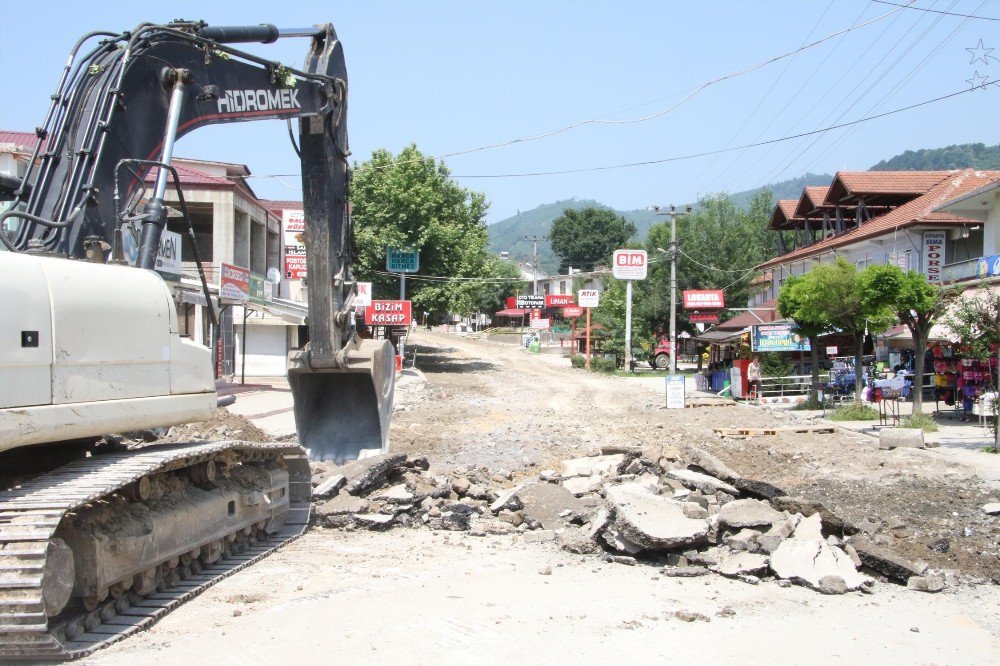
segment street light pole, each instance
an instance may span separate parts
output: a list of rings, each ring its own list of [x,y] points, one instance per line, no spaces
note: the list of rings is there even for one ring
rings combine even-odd
[[[549,239],[545,236],[529,236],[525,235],[523,240],[531,241],[533,244],[533,256],[534,262],[532,267],[533,285],[533,295],[537,295],[537,278],[538,260],[537,245],[538,241],[544,241]]]
[[[677,259],[679,252],[676,231],[676,217],[687,214],[691,212],[691,205],[687,206],[685,211],[677,213],[675,205],[670,205],[669,211],[662,211],[657,205],[651,208],[658,214],[670,215],[671,231],[671,240],[669,252],[657,247],[657,250],[669,256],[671,263],[670,294],[670,328],[669,332],[670,346],[670,360],[669,371],[671,375],[676,374],[677,368],[676,304],[676,277]]]

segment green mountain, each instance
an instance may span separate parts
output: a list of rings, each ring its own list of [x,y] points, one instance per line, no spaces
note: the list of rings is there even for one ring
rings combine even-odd
[[[731,195],[734,204],[738,207],[747,207],[756,194],[765,190],[770,190],[774,201],[781,199],[797,199],[801,196],[803,188],[809,186],[829,185],[833,178],[832,174],[814,174],[810,172],[802,176],[766,185],[760,188],[739,192]]]
[[[871,167],[872,171],[905,170],[927,171],[966,168],[974,168],[987,170],[1000,169],[1000,145],[988,146],[982,143],[952,145],[942,148],[931,149],[909,150],[888,160],[884,160]]]

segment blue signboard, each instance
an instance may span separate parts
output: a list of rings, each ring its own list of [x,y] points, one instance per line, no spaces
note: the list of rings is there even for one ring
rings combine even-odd
[[[999,254],[986,257],[983,257],[978,260],[978,275],[980,278],[1000,275],[1000,254]]]
[[[764,324],[752,326],[751,340],[753,352],[783,352],[810,351],[811,347],[808,338],[801,336],[797,333],[793,324]]]
[[[388,272],[405,273],[412,273],[419,271],[419,251],[413,250],[400,250],[395,248],[389,247],[387,253],[386,267]]]

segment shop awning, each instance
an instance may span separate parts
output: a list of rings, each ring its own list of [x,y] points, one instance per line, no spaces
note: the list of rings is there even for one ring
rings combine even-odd
[[[721,331],[713,330],[694,336],[694,339],[704,342],[717,343],[722,343],[731,340],[736,340],[740,338],[742,334],[741,332]]]
[[[527,309],[511,308],[496,311],[495,315],[502,317],[521,317],[525,315],[531,311]]]

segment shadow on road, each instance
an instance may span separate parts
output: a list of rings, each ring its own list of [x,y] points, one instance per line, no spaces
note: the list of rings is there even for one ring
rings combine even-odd
[[[456,350],[452,348],[431,347],[417,344],[409,344],[407,351],[408,357],[411,351],[416,351],[416,368],[425,373],[459,373],[490,372],[499,370],[497,365],[482,360],[456,358],[452,355]]]

